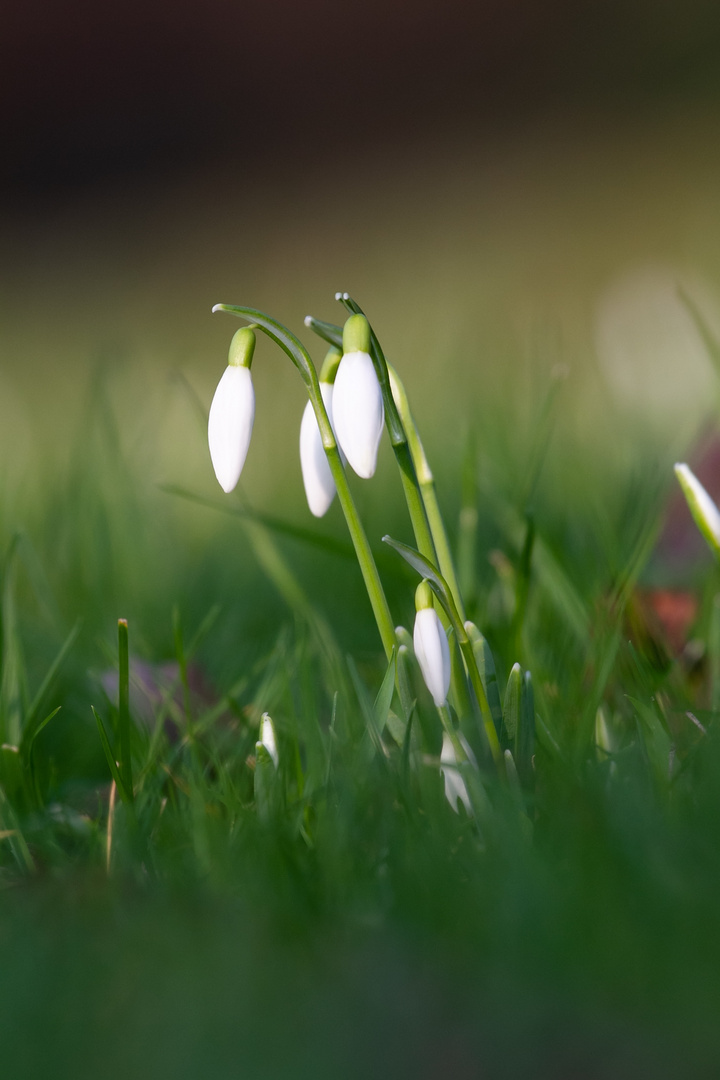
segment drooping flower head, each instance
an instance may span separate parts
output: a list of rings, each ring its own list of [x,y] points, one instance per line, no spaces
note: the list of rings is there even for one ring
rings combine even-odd
[[[370,353],[371,342],[369,324],[363,315],[353,315],[346,321],[343,331],[343,356],[337,372],[333,397],[333,414],[336,434],[340,446],[351,466],[358,476],[368,479],[374,475],[379,444],[384,423],[384,410],[381,390]]]
[[[208,439],[211,458],[216,476],[224,492],[230,493],[237,485],[247,455],[254,421],[255,399],[250,369],[255,345],[255,335],[251,328],[242,328],[235,333],[230,346],[227,367],[218,384],[210,408],[208,423]]]
[[[433,593],[427,581],[422,581],[416,591],[416,615],[413,638],[414,650],[426,685],[437,707],[445,704],[450,687],[451,663],[449,645],[445,631],[433,605]]]
[[[300,432],[300,457],[304,485],[309,508],[314,516],[321,517],[326,513],[333,501],[336,490],[312,403],[308,400],[303,414]],[[319,378],[321,394],[330,423],[334,430],[333,411],[334,383],[342,354],[337,348],[331,347],[324,362]]]

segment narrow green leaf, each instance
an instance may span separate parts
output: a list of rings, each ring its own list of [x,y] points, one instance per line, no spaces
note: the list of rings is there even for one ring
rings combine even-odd
[[[477,586],[476,559],[477,536],[479,515],[478,510],[477,457],[474,437],[471,432],[468,438],[462,465],[461,495],[462,501],[458,525],[457,560],[459,589],[468,606],[471,610],[476,598]]]
[[[413,729],[413,723],[416,713],[416,701],[414,700],[410,709],[402,749],[403,774],[406,778],[409,770],[410,752],[412,743]]]
[[[386,534],[381,540],[392,548],[428,582],[441,603],[451,621],[461,642],[466,636],[448,586],[436,567],[417,550],[394,539]]]
[[[504,739],[509,746],[514,746],[517,731],[519,726],[522,688],[522,675],[520,664],[516,663],[511,670],[507,685],[503,707],[503,729]]]
[[[254,793],[257,812],[259,820],[265,824],[271,820],[277,807],[277,771],[274,763],[267,749],[259,740],[256,744],[256,759],[254,777]]]
[[[231,516],[238,517],[263,526],[275,533],[318,548],[323,551],[347,559],[356,559],[353,545],[333,537],[325,536],[270,515],[230,501],[221,501],[194,493],[178,485],[169,483],[159,485],[160,490],[168,494],[176,496]]]
[[[215,304],[212,312],[221,311],[235,315],[253,324],[260,329],[278,345],[283,349],[298,369],[308,385],[311,380],[311,363],[309,355],[302,344],[296,336],[279,322],[266,314],[254,308],[236,305]]]
[[[384,750],[379,732],[377,728],[373,707],[366,687],[362,680],[352,657],[348,655],[347,662],[351,677],[361,709],[362,714],[365,725],[365,734],[363,740],[366,744],[366,749],[372,757],[373,748],[379,752],[384,757]]]
[[[518,727],[516,731],[514,756],[519,777],[523,786],[527,789],[531,789],[534,785],[534,778],[533,757],[535,750],[535,711],[534,694],[531,673],[526,671],[522,680],[521,704]]]
[[[386,672],[374,703],[373,712],[376,731],[381,735],[386,725],[394,691],[396,668],[396,651],[394,647],[387,667]]]
[[[83,621],[79,619],[68,635],[45,675],[26,713],[21,744],[21,750],[28,739],[31,743],[40,729],[37,724],[43,726],[48,722],[49,716],[43,721],[39,721],[39,709],[44,697],[77,639]]]
[[[512,753],[509,749],[504,749],[505,772],[511,796],[519,815],[518,819],[524,840],[528,841],[532,838],[533,828],[532,823],[526,811],[521,782]]]
[[[309,315],[304,318],[304,325],[313,331],[316,335],[329,344],[343,350],[343,332],[342,327],[317,319]]]
[[[528,511],[525,516],[526,522],[526,532],[520,556],[516,581],[516,589],[514,623],[514,631],[516,648],[520,648],[523,627],[527,606],[530,587],[532,559],[535,537],[535,526],[533,514]]]
[[[186,660],[191,660],[199,646],[217,620],[222,610],[221,604],[217,603],[212,605],[198,627],[186,648]]]
[[[465,628],[472,645],[478,668],[485,690],[489,706],[498,736],[500,735],[502,724],[502,707],[494,659],[488,641],[474,623],[466,622]]]
[[[536,713],[536,729],[539,743],[543,746],[545,752],[561,761],[566,760],[557,741],[550,731],[547,725],[540,715]]]
[[[655,711],[652,707],[633,697],[627,697],[634,707],[638,720],[638,730],[648,761],[657,781],[664,785],[671,781],[670,766],[671,740],[663,724]]]
[[[118,646],[119,668],[118,695],[118,723],[121,759],[120,766],[124,785],[131,802],[133,798],[133,783],[131,749],[131,724],[129,706],[129,644],[127,619],[118,619]]]
[[[90,706],[95,717],[102,746],[111,774],[121,798],[126,802],[130,802],[116,761],[115,760],[104,725],[99,715],[94,706]]]
[[[35,740],[42,731],[60,710],[63,706],[58,706],[41,720],[36,723],[31,731],[27,729],[24,731],[20,749],[25,761],[29,761],[31,756]]]

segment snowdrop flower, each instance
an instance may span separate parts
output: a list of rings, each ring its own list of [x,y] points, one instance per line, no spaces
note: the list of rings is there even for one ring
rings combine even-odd
[[[720,511],[711,497],[686,464],[681,463],[674,466],[674,470],[682,489],[695,522],[716,556],[720,556]]]
[[[325,516],[337,492],[325,451],[312,403],[308,400],[303,414],[300,432],[300,456],[303,479],[308,505],[312,514],[317,517]],[[341,358],[341,352],[332,346],[326,357],[320,376],[320,390],[328,417],[332,427],[333,423],[333,401],[334,381]]]
[[[337,373],[333,398],[333,415],[338,442],[351,466],[358,476],[368,479],[374,475],[379,444],[384,422],[384,410],[381,390],[370,354],[370,327],[363,315],[353,315],[346,321],[343,332],[343,354]]]
[[[472,808],[466,784],[459,770],[456,752],[451,739],[447,732],[444,731],[441,755],[441,767],[440,771],[444,779],[446,797],[453,810],[458,813],[458,802],[462,802],[468,814],[472,815]],[[460,732],[458,732],[458,737],[470,761],[474,763],[475,760],[471,749]]]
[[[427,581],[422,581],[416,591],[416,615],[413,638],[414,650],[425,682],[437,707],[445,704],[450,686],[451,668],[450,652],[446,633],[434,608],[432,591]]]
[[[255,344],[255,335],[250,328],[242,328],[235,333],[230,346],[228,365],[219,382],[210,408],[208,424],[208,439],[211,458],[217,479],[225,493],[231,492],[237,484],[246,458],[252,432],[255,408],[254,392],[250,370]]]
[[[267,752],[272,760],[275,767],[277,770],[279,759],[276,738],[273,722],[268,713],[266,711],[262,716],[260,728],[260,738],[256,745],[256,749],[264,748]]]

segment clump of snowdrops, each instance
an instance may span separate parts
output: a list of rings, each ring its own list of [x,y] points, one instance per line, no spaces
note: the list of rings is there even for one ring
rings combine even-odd
[[[433,703],[442,735],[441,767],[447,799],[458,812],[461,803],[469,814],[481,819],[486,802],[482,776],[494,773],[515,788],[522,806],[522,789],[532,790],[535,722],[531,677],[514,664],[502,710],[491,649],[478,627],[467,619],[433,477],[400,375],[388,362],[366,315],[346,292],[335,296],[348,312],[343,327],[307,317],[304,324],[330,347],[318,373],[308,350],[295,335],[275,319],[253,308],[221,304],[212,309],[237,315],[249,324],[236,332],[230,344],[228,364],[218,384],[209,412],[208,440],[216,477],[226,495],[234,491],[246,462],[256,409],[251,371],[257,330],[267,335],[291,360],[304,382],[309,397],[300,423],[300,455],[305,492],[311,514],[321,518],[338,495],[388,664],[383,687],[382,707],[368,720],[368,735],[378,752],[409,767],[412,758],[422,759],[420,740],[412,737],[418,704],[412,690],[414,664],[418,666]],[[384,427],[396,458],[415,542],[413,547],[382,537],[418,574],[413,633],[394,623],[373,554],[353,498],[348,469],[364,480],[372,480]],[[278,765],[270,719],[264,717],[258,752],[266,767],[269,760]]]

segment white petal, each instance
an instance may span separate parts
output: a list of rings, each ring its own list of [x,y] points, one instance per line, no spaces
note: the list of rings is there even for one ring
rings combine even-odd
[[[720,548],[720,512],[713,499],[687,465],[683,463],[674,465],[675,473],[682,487],[691,510],[700,529],[705,533],[708,540],[713,543],[716,549]]]
[[[261,729],[261,737],[260,741],[270,756],[276,768],[278,767],[279,757],[273,723],[269,715],[265,713],[262,718]]]
[[[211,457],[216,476],[223,490],[227,493],[231,492],[237,484],[247,455],[254,421],[255,399],[250,371],[247,367],[228,365],[218,385],[210,408],[208,424],[208,439]]]
[[[462,801],[469,815],[473,813],[466,785],[457,765],[457,757],[451,740],[448,734],[444,731],[441,758],[441,772],[444,778],[446,798],[455,812],[458,813],[458,802]]]
[[[327,512],[334,498],[336,490],[312,404],[308,400],[303,415],[300,432],[300,456],[304,485],[309,508],[314,516],[321,517]],[[327,383],[320,383],[321,392],[331,425],[333,421],[332,414],[333,386]]]
[[[432,608],[426,608],[417,612],[415,621],[413,638],[414,650],[426,684],[436,705],[440,706],[445,703],[449,689],[451,672],[448,640],[436,611]]]
[[[384,422],[384,411],[381,390],[370,355],[363,352],[345,353],[339,365],[334,386],[333,407],[334,424],[338,441],[353,470],[362,478],[371,478],[375,472],[378,449]]]

